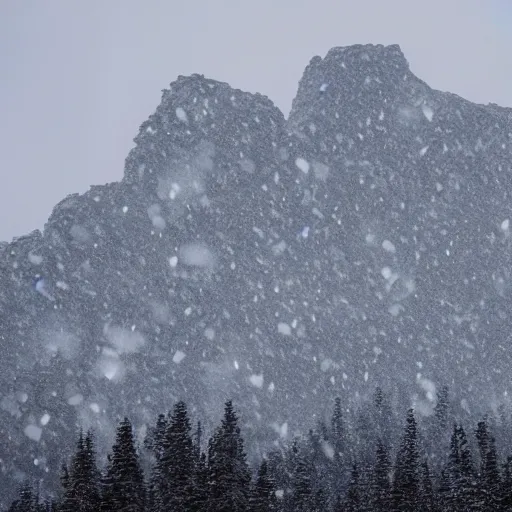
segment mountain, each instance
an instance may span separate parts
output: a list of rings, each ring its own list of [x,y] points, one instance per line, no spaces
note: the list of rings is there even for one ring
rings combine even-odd
[[[216,421],[228,396],[240,407],[247,437],[263,450],[270,442],[291,436],[324,412],[333,396],[341,394],[346,401],[372,392],[376,384],[402,391],[428,415],[436,386],[447,382],[465,409],[472,411],[507,398],[510,388],[509,314],[512,295],[512,109],[474,104],[452,94],[435,91],[413,74],[398,46],[361,45],[331,49],[324,58],[314,57],[304,72],[288,120],[265,96],[246,93],[200,75],[178,78],[163,94],[159,107],[141,126],[126,162],[123,180],[68,197],[56,206],[44,229],[0,245],[0,468],[5,488],[28,473],[42,479],[70,450],[78,424],[96,429],[99,439],[110,440],[118,416],[129,414],[142,435],[157,413],[184,398],[201,418]]]

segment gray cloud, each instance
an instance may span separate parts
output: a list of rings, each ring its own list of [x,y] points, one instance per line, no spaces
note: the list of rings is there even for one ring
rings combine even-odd
[[[473,101],[512,106],[512,70],[510,61],[512,10],[507,0],[454,0],[450,1],[380,0],[312,0],[204,1],[122,0],[90,0],[86,2],[23,0],[0,2],[0,110],[3,114],[0,129],[0,241],[42,227],[54,204],[71,192],[83,192],[91,185],[121,179],[124,160],[140,123],[151,113],[160,99],[160,91],[180,74],[201,73],[239,88],[268,95],[287,114],[304,66],[314,54],[324,55],[330,47],[359,43],[400,43],[413,72],[433,87],[454,92]]]

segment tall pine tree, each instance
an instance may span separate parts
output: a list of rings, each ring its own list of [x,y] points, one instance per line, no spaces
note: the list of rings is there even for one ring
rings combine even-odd
[[[389,458],[388,449],[380,439],[378,439],[375,460],[371,482],[371,505],[376,512],[380,511],[384,512],[389,510],[391,503],[391,479],[390,481],[391,466]]]
[[[398,452],[395,468],[394,484],[393,489],[393,500],[395,508],[399,511],[407,511],[418,510],[419,500],[419,462],[418,439],[417,425],[412,408],[407,412],[405,431],[401,445]]]
[[[118,426],[115,442],[112,449],[102,483],[102,495],[101,510],[113,512],[144,512],[145,504],[145,490],[144,479],[134,441],[132,425],[128,419],[124,418]]]
[[[155,471],[153,476],[154,480],[152,486],[155,490],[155,510],[161,511],[174,510],[188,511],[193,509],[192,505],[195,501],[196,455],[191,434],[191,428],[185,403],[181,401],[174,406],[172,415],[169,420],[163,438],[161,455],[157,461]]]
[[[249,512],[275,512],[277,509],[277,501],[275,493],[276,489],[269,473],[267,460],[263,460],[259,468],[255,484],[251,492],[249,503]]]
[[[61,506],[60,507],[61,512],[97,512],[100,504],[99,483],[99,472],[96,465],[96,460],[93,437],[91,431],[85,436],[80,432],[76,447],[76,451],[71,463],[71,467],[68,475],[67,468],[63,474],[61,480],[65,487]]]
[[[247,511],[251,477],[247,462],[237,416],[233,408],[232,402],[228,401],[225,405],[224,417],[209,443],[208,454],[208,464],[209,512],[243,512]]]

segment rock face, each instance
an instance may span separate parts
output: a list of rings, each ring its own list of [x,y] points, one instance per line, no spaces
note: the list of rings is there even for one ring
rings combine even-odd
[[[267,97],[245,93],[199,75],[181,77],[163,92],[161,103],[141,128],[126,162],[124,180],[69,197],[56,206],[44,229],[0,246],[0,432],[0,466],[4,488],[27,472],[41,479],[60,463],[79,423],[94,429],[107,440],[119,415],[128,414],[139,428],[183,397],[201,417],[216,420],[226,397],[234,398],[242,413],[248,438],[267,442],[310,424],[311,412],[320,413],[335,394],[365,395],[378,384],[424,398],[425,383],[449,383],[467,407],[478,408],[483,398],[500,401],[510,387],[509,315],[512,293],[512,109],[473,104],[452,94],[435,91],[412,74],[398,46],[365,45],[331,49],[324,59],[315,56],[305,70],[288,121]]]

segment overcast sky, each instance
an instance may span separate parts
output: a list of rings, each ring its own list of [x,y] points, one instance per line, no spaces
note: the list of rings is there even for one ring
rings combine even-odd
[[[435,88],[450,91],[477,102],[512,106],[512,0],[111,0],[0,0],[0,240],[7,240],[43,226],[54,205],[69,193],[86,191],[90,185],[120,180],[124,161],[140,124],[153,112],[160,99],[161,91],[180,74],[201,73],[245,90],[266,94],[287,114],[304,68],[314,54],[324,56],[331,47],[362,43],[400,44],[414,73]]]

